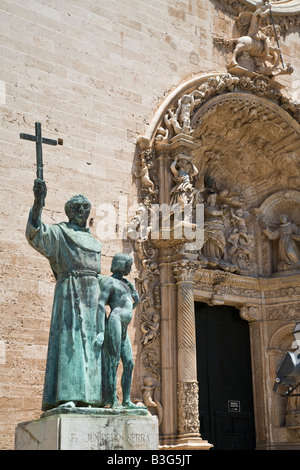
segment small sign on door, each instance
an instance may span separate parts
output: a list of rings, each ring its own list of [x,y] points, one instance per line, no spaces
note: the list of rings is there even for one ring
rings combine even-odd
[[[240,406],[240,401],[236,400],[228,400],[228,411],[231,412],[239,412],[241,411]]]

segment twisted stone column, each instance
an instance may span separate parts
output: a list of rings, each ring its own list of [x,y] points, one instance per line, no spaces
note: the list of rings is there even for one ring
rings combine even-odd
[[[178,382],[188,382],[197,380],[196,357],[195,317],[194,310],[193,280],[192,282],[190,271],[189,274],[184,274],[177,277],[178,293],[178,303],[177,326],[177,337],[178,359]]]
[[[182,260],[173,264],[173,272],[177,281],[178,297],[177,324],[177,346],[178,368],[177,373],[178,377],[177,386],[178,437],[178,445],[184,449],[192,448],[207,449],[212,446],[201,439],[200,432],[198,397],[197,366],[196,351],[195,316],[194,305],[193,280],[196,264],[188,260]]]

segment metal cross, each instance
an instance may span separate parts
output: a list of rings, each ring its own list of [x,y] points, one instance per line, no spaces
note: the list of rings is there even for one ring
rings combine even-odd
[[[59,144],[62,145],[62,139],[55,140],[44,138],[42,136],[41,127],[41,123],[37,122],[35,124],[35,135],[21,133],[19,138],[36,142],[36,161],[37,171],[36,169],[37,178],[43,180],[43,165],[42,148],[42,144],[55,145]]]

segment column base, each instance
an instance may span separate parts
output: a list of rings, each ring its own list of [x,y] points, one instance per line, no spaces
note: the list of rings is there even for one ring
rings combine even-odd
[[[168,445],[168,444],[158,446],[160,450],[209,450],[214,446],[207,441],[208,440],[203,440],[199,434],[188,434],[184,435],[179,435],[176,443]]]

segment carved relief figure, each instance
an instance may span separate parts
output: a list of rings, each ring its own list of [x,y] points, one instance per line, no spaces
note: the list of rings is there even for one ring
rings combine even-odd
[[[217,267],[226,271],[239,273],[243,272],[249,274],[253,268],[254,258],[254,237],[248,231],[246,223],[246,217],[248,212],[241,208],[246,204],[246,201],[236,193],[223,188],[217,192],[212,189],[214,182],[210,183],[211,188],[204,209],[204,244],[201,252],[198,257],[202,261],[206,262],[208,267]]]
[[[148,216],[148,211],[146,205],[140,204],[136,212],[130,221],[125,228],[126,233],[129,238],[136,241],[136,245],[139,245],[143,240],[147,240],[149,236],[151,230],[151,226],[149,225]],[[139,246],[135,246],[136,250],[140,251],[139,250]]]
[[[300,241],[300,229],[288,219],[287,215],[283,214],[280,217],[280,226],[276,230],[272,230],[268,227],[262,232],[271,240],[278,240],[278,254],[279,262],[277,267],[278,271],[293,269],[298,269],[300,264],[300,252],[298,247],[295,241]]]
[[[204,229],[204,245],[202,251],[204,256],[212,261],[216,261],[217,262],[223,258],[226,244],[224,229],[224,214],[223,209],[217,206],[217,193],[212,193],[208,196],[204,211],[205,220]]]
[[[144,346],[151,342],[158,336],[159,332],[159,321],[160,317],[158,313],[154,313],[152,317],[152,320],[147,320],[143,322],[141,326],[141,330],[143,334],[142,342]]]
[[[247,35],[243,36],[237,40],[237,44],[233,53],[231,66],[238,66],[237,57],[243,52],[247,52],[251,55],[262,60],[267,58],[271,53],[272,55],[273,61],[278,63],[279,56],[278,52],[278,48],[273,48],[271,42],[268,38],[262,31],[260,25],[261,19],[269,15],[271,7],[270,4],[264,4],[262,1],[257,4],[256,10],[253,14],[245,13],[240,14],[238,20],[243,27],[244,32],[248,28]]]
[[[231,42],[236,42],[232,57],[232,60],[229,66],[229,72],[233,68],[240,65],[238,61],[244,52],[248,54],[253,58],[253,70],[252,67],[243,63],[243,67],[249,70],[266,75],[290,74],[294,71],[291,65],[279,67],[281,56],[279,47],[273,45],[270,38],[274,35],[278,41],[278,31],[267,27],[263,28],[261,24],[261,20],[267,17],[271,11],[271,4],[258,1],[255,13],[245,12],[241,12],[237,20],[237,25],[242,31],[243,36]]]
[[[261,31],[260,26],[261,18],[268,16],[272,6],[268,3],[264,4],[262,1],[257,4],[256,11],[252,15],[250,22],[250,25],[248,31],[248,36],[259,41],[262,40],[263,44],[264,55],[268,56],[270,47],[269,46],[269,42],[267,36]]]
[[[173,174],[176,183],[175,187],[171,191],[171,197],[170,204],[174,206],[178,204],[181,208],[182,212],[186,205],[193,204],[195,192],[195,189],[191,181],[194,176],[199,173],[197,169],[190,160],[190,157],[186,156],[180,156],[175,158],[174,162],[171,165],[171,170]]]
[[[140,164],[140,169],[139,173],[133,173],[136,178],[141,178],[141,189],[145,189],[150,193],[154,193],[155,191],[154,184],[150,178],[149,173],[149,169],[144,156],[143,154],[140,154],[140,159],[139,166]]]
[[[239,208],[235,212],[231,208],[230,213],[231,221],[233,228],[227,239],[228,251],[228,255],[230,260],[232,264],[236,264],[241,270],[247,270],[250,268],[253,258],[253,241],[254,237],[248,233],[247,226],[246,228],[245,214],[244,210]]]
[[[190,125],[190,117],[193,111],[195,104],[194,98],[193,94],[189,95],[186,94],[179,100],[176,115],[178,122],[181,127],[181,131],[186,134],[190,134],[191,130]]]
[[[187,134],[191,134],[190,119],[192,113],[194,109],[196,102],[195,102],[193,94],[185,94],[178,102],[175,112],[170,108],[166,117],[165,122],[170,131],[176,134],[182,133]]]
[[[168,110],[164,117],[164,122],[166,129],[162,127],[158,128],[156,140],[162,142],[164,142],[171,138],[175,135],[181,134],[191,135],[193,131],[191,127],[191,117],[193,113],[196,106],[201,102],[202,98],[201,94],[197,92],[197,98],[195,91],[190,94],[184,94],[178,101],[176,105],[168,109]]]
[[[228,254],[233,263],[237,262],[239,246],[239,242],[240,236],[239,232],[237,228],[233,228],[233,229],[229,236],[227,240],[228,248]]]

